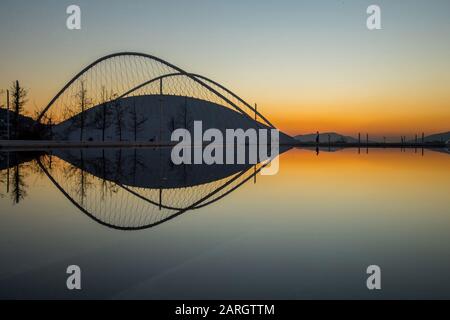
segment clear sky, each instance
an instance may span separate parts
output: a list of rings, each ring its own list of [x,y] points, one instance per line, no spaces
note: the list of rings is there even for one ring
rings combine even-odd
[[[318,130],[354,134],[367,131],[373,136],[384,136],[412,135],[417,132],[431,133],[450,130],[450,0],[337,1],[265,0],[190,1],[108,0],[42,0],[38,1],[16,0],[2,0],[0,6],[0,88],[8,88],[12,80],[19,79],[29,90],[29,108],[46,104],[57,91],[80,69],[100,56],[119,51],[140,51],[158,56],[186,70],[207,76],[225,85],[249,102],[258,104],[259,110],[281,129],[291,134],[304,133]],[[82,31],[71,31],[66,28],[66,6],[77,3],[82,9]],[[369,31],[366,27],[366,9],[371,4],[378,4],[381,8],[382,30]]]

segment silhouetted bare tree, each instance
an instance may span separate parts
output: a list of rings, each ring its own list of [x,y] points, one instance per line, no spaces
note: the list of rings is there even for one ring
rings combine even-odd
[[[13,187],[11,195],[14,204],[17,204],[26,197],[27,193],[26,190],[27,186],[24,181],[24,175],[21,170],[22,169],[20,164],[18,164],[13,168],[12,181],[12,187]]]
[[[0,90],[0,108],[4,108],[5,106],[4,102],[3,101],[4,97],[3,99],[4,94],[4,90]]]
[[[80,149],[80,155],[77,161],[77,166],[72,166],[73,170],[73,177],[75,178],[74,189],[75,194],[79,197],[81,205],[84,205],[84,201],[88,194],[88,190],[93,186],[92,176],[87,173],[85,169],[86,165],[86,161],[85,161],[83,149]]]
[[[145,122],[149,119],[141,114],[138,114],[135,101],[133,103],[133,107],[129,110],[130,116],[130,122],[129,126],[133,129],[134,137],[134,141],[137,141],[137,136],[138,132],[142,131],[145,123]]]
[[[80,141],[83,141],[84,137],[84,131],[86,123],[85,122],[85,112],[89,107],[92,101],[88,98],[88,94],[84,80],[80,80],[80,86],[78,91],[75,95],[75,105],[76,109],[72,109],[68,106],[66,106],[65,111],[65,118],[71,118],[71,127],[70,131],[73,127],[80,129]]]
[[[10,173],[6,170],[2,170],[1,172],[0,170],[0,185],[2,185],[3,187],[3,185],[8,183],[7,180],[8,179],[7,174],[9,174]],[[3,198],[4,196],[4,195],[1,190],[0,193],[0,198]]]
[[[138,170],[138,166],[139,167],[143,170],[147,169],[146,168],[145,162],[141,156],[139,156],[137,148],[134,148],[133,163],[133,183],[136,184],[136,178]]]
[[[95,128],[102,131],[102,141],[105,141],[105,133],[106,129],[112,124],[112,117],[111,119],[112,112],[110,108],[112,102],[109,102],[116,98],[116,94],[108,94],[105,88],[106,87],[102,87],[101,96],[101,105],[96,111],[94,117],[93,123]]]
[[[114,181],[121,181],[121,180],[124,176],[124,165],[122,157],[122,149],[119,149],[115,154],[115,168]]]
[[[5,111],[5,117],[3,120],[5,124],[4,126],[0,126],[0,139],[3,139],[5,136],[6,138],[7,129],[7,125],[6,120],[7,116]],[[4,103],[3,105],[4,97],[4,90],[0,90],[0,109],[6,108],[5,107]]]
[[[13,135],[16,140],[20,137],[20,128],[19,115],[23,114],[25,103],[26,105],[27,100],[26,98],[28,93],[26,89],[22,88],[18,80],[16,80],[13,84],[11,88],[11,106],[13,113],[13,117],[12,121],[13,127]]]
[[[125,118],[124,120],[125,113],[120,101],[121,100],[115,100],[113,103],[115,121],[115,125],[116,133],[119,137],[119,141],[122,141],[122,135],[125,125]]]

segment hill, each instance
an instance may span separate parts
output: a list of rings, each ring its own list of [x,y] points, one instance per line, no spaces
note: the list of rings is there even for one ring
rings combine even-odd
[[[426,136],[424,139],[425,142],[432,143],[438,143],[445,142],[450,140],[450,131],[448,132],[438,133]],[[408,142],[413,142],[416,140],[411,140]],[[421,138],[419,138],[419,142],[421,142]]]
[[[102,141],[104,136],[105,141],[158,141],[160,134],[162,142],[170,142],[172,132],[178,128],[186,128],[193,135],[193,121],[202,121],[203,131],[213,127],[225,133],[226,129],[239,128],[245,130],[256,127],[254,120],[226,107],[207,101],[188,97],[164,95],[162,99],[160,95],[144,95],[139,96],[123,98],[118,101],[107,104],[106,109],[109,113],[104,117],[108,120],[103,122],[103,105],[94,106],[84,112],[83,122],[81,122],[81,113],[53,127],[54,140],[85,141]],[[292,142],[292,138],[280,131],[280,143]],[[259,128],[267,127],[260,123]],[[106,123],[104,129],[101,123]],[[81,123],[84,123],[82,131]]]

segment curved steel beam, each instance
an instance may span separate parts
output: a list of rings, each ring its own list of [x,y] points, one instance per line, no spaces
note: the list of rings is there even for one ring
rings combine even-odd
[[[250,105],[248,103],[233,92],[220,84],[204,76],[196,74],[190,74],[195,77],[200,78],[209,82],[217,86],[231,95],[238,100],[244,104],[254,112],[266,122],[270,127],[275,128],[270,121],[266,118],[254,108]]]
[[[250,105],[244,100],[230,90],[218,83],[206,77],[196,74],[191,74],[192,76],[198,78],[205,80],[217,86],[231,95],[242,103],[250,109],[255,113],[262,119],[263,119],[268,126],[272,128],[275,128],[272,123],[254,108]],[[137,90],[138,90],[152,83],[165,78],[176,76],[185,75],[180,73],[173,73],[161,76],[149,80],[129,90],[117,98],[118,99],[122,98]],[[241,113],[245,113],[242,109],[238,109]]]
[[[250,119],[253,120],[248,114],[244,112],[237,106],[232,102],[214,89],[202,81],[188,73],[182,69],[164,60],[151,55],[137,52],[120,52],[118,53],[110,54],[102,57],[96,60],[87,66],[83,69],[68,82],[48,104],[37,118],[37,122],[40,122],[43,116],[53,104],[65,90],[81,76],[87,71],[99,63],[108,59],[120,56],[135,56],[147,58],[158,62],[169,67],[190,78],[194,81],[198,83],[217,95],[218,96],[234,107]]]
[[[119,186],[128,192],[144,201],[156,206],[160,206],[163,208],[171,210],[182,210],[186,209],[193,210],[203,207],[208,204],[215,202],[218,199],[223,197],[223,195],[219,196],[219,197],[210,201],[205,204],[200,204],[194,207],[191,206],[191,205],[185,208],[180,208],[169,206],[162,204],[160,204],[142,195],[126,186],[122,184],[115,184]],[[220,191],[232,183],[243,175],[254,166],[250,166],[250,167],[244,170],[238,172],[236,175],[215,190]],[[206,199],[210,197],[209,194],[202,199]],[[231,193],[228,190],[225,194]]]
[[[168,77],[182,75],[184,74],[180,73],[176,72],[178,73],[172,73],[160,76],[157,77],[149,80],[127,91],[112,101],[117,100],[123,98],[128,95],[152,83]]]
[[[202,202],[210,198],[228,185],[233,181],[236,179],[233,179],[212,192],[204,197],[200,199],[188,207],[178,211],[171,215],[163,219],[156,222],[140,226],[134,227],[118,226],[104,221],[98,218],[93,214],[88,211],[76,202],[62,187],[53,177],[50,173],[45,167],[39,159],[36,160],[40,168],[61,193],[77,208],[83,213],[96,222],[102,225],[113,229],[125,231],[133,231],[142,230],[157,226],[178,216],[190,210],[198,208],[203,207]],[[224,194],[213,200],[208,202],[207,204],[210,204],[222,198],[238,188],[259,173],[261,169],[268,165],[268,163],[266,163],[249,176]],[[248,171],[250,168],[240,173],[241,175]]]

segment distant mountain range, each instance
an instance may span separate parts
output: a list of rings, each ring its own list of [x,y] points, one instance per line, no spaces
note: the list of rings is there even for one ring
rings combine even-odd
[[[359,139],[356,139],[350,136],[346,136],[333,132],[328,132],[324,133],[319,133],[319,138],[320,142],[325,143],[329,141],[332,143],[340,142],[343,143],[357,143]],[[311,134],[299,135],[298,135],[293,138],[299,142],[306,142],[304,143],[312,142],[316,142],[316,138],[317,134],[315,133],[309,133]],[[361,137],[361,140],[363,140],[363,137]]]
[[[321,143],[327,143],[329,138],[331,143],[357,143],[359,139],[349,136],[342,135],[334,132],[319,133],[319,139]],[[424,138],[425,142],[432,143],[436,143],[445,142],[450,140],[450,131],[446,132],[429,135]],[[316,133],[309,133],[311,134],[299,135],[295,136],[294,139],[299,142],[308,143],[316,143]],[[366,136],[362,134],[361,139],[361,143],[366,143]],[[407,142],[414,143],[415,139],[412,139]],[[418,142],[421,142],[421,137],[418,137]],[[370,143],[374,142],[373,140],[369,140]]]
[[[434,134],[427,136],[424,138],[425,142],[445,142],[450,140],[450,131],[448,132],[446,132]],[[418,141],[421,142],[421,137],[418,137]],[[409,141],[409,142],[413,142],[416,140],[414,139],[410,140]]]

